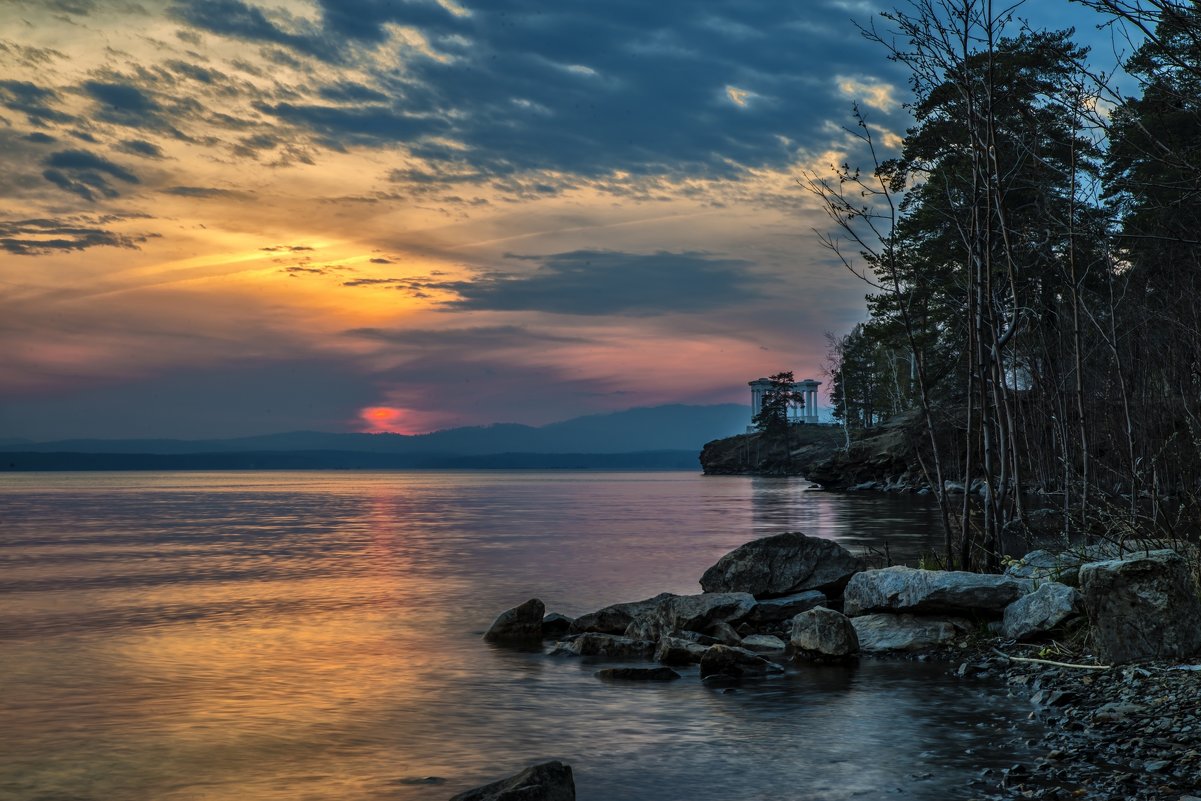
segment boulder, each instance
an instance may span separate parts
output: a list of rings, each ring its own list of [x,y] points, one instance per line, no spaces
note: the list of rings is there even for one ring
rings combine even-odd
[[[1186,560],[1174,551],[1162,550],[1135,557],[1087,564],[1080,568],[1080,589],[1099,653],[1103,660],[1115,663],[1161,658],[1181,658],[1201,652],[1201,605],[1190,576]]]
[[[573,619],[564,615],[557,613],[551,613],[544,616],[542,623],[542,639],[557,639],[568,634],[574,621]]]
[[[593,632],[613,634],[623,634],[636,617],[644,616],[656,609],[662,601],[675,596],[670,593],[662,593],[656,596],[642,601],[614,604],[597,611],[580,616],[575,620],[572,628],[572,632]]]
[[[743,592],[725,593],[711,593],[669,597],[659,604],[655,616],[664,634],[684,630],[705,632],[718,623],[737,623],[747,616],[757,603],[751,594]]]
[[[659,643],[654,654],[655,661],[667,665],[684,666],[699,663],[710,646],[701,644],[687,639],[674,637],[664,637]]]
[[[455,795],[450,801],[574,801],[576,796],[571,766],[558,761],[550,761],[530,767],[511,777]]]
[[[850,577],[864,567],[863,560],[856,557],[836,542],[818,537],[809,537],[799,532],[788,532],[750,542],[725,555],[704,573],[700,581],[702,589],[707,593],[747,592],[761,598],[789,595],[807,590],[837,591],[842,588]]]
[[[819,590],[809,590],[788,595],[759,601],[745,619],[752,624],[776,623],[790,620],[798,614],[814,607],[828,604],[828,597]]]
[[[538,599],[531,599],[522,604],[503,612],[498,616],[484,635],[486,641],[498,643],[539,643],[542,638],[542,625],[545,608],[543,602]]]
[[[725,622],[719,621],[709,628],[709,634],[716,639],[722,644],[736,646],[742,646],[742,638],[734,628],[729,624]]]
[[[1001,614],[1008,605],[1023,595],[1029,588],[1029,583],[1007,576],[954,571],[923,570],[900,566],[861,572],[851,579],[844,592],[844,612],[850,616],[871,612],[915,612],[927,613],[950,612],[956,613],[973,612]]]
[[[602,680],[625,681],[671,681],[681,678],[679,674],[667,667],[660,667],[656,668],[608,668],[597,671],[595,676]]]
[[[1058,628],[1067,620],[1081,612],[1081,597],[1075,588],[1056,582],[1047,582],[1039,586],[1035,591],[1016,600],[1005,609],[1002,622],[1004,636],[1014,639],[1030,639],[1046,634]]]
[[[580,635],[569,641],[556,643],[551,653],[581,656],[600,657],[617,660],[649,660],[654,653],[656,645],[653,641],[637,640],[621,636],[589,632]]]
[[[786,650],[787,644],[777,636],[757,634],[743,638],[741,646],[746,649],[758,653],[780,653]]]
[[[798,657],[812,659],[845,659],[859,653],[859,641],[855,627],[849,618],[838,612],[822,607],[816,607],[795,616],[791,623],[790,643],[796,650]]]
[[[1087,563],[1140,556],[1152,549],[1147,542],[1132,540],[1123,544],[1106,542],[1092,545],[1077,545],[1060,551],[1038,550],[1032,551],[1008,566],[1004,571],[1006,575],[1019,579],[1027,579],[1037,583],[1053,581],[1073,586],[1078,586],[1078,571],[1081,566]]]
[[[965,621],[956,619],[919,617],[909,614],[871,614],[850,619],[858,639],[860,652],[873,653],[893,651],[917,651],[942,645],[951,641],[960,633],[970,630],[970,625]]]
[[[716,645],[709,648],[700,661],[700,674],[702,678],[718,675],[734,678],[750,675],[760,675],[783,672],[783,668],[746,649],[722,645]]]

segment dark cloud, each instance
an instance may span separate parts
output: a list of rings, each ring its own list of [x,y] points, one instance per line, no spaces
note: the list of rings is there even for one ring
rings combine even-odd
[[[248,194],[241,191],[209,187],[185,186],[174,186],[161,190],[165,193],[183,197],[198,198],[239,197]]]
[[[261,251],[268,252],[299,252],[312,251],[315,249],[311,246],[291,245],[276,245],[267,247],[260,248]]]
[[[146,241],[148,235],[128,236],[95,226],[104,222],[106,218],[71,218],[66,220],[48,219],[32,219],[8,221],[0,220],[0,249],[15,255],[43,255],[55,252],[78,251],[101,246],[137,249],[138,244]]]
[[[876,73],[894,70],[845,18],[851,14],[845,3],[792,0],[615,0],[603,3],[561,4],[511,0],[466,3],[469,14],[459,15],[433,0],[320,0],[318,23],[275,15],[235,0],[179,0],[175,14],[196,27],[288,49],[294,56],[340,63],[387,37],[390,25],[417,29],[437,56],[416,47],[407,48],[403,77],[375,69],[370,87],[335,81],[315,89],[323,104],[261,101],[258,111],[316,136],[319,143],[333,147],[345,142],[387,147],[400,143],[428,163],[401,169],[391,176],[400,183],[499,182],[524,173],[559,174],[559,180],[523,180],[503,190],[517,200],[548,195],[619,170],[632,176],[733,177],[747,168],[789,164],[796,156],[797,143],[828,139],[827,121],[844,119],[849,104],[834,76],[862,74],[864,62]]]
[[[360,278],[343,282],[341,286],[354,287],[384,285],[400,285],[407,286],[413,283],[407,279],[393,278]]]
[[[33,132],[26,135],[24,138],[28,141],[40,144],[49,144],[57,141],[53,136],[40,132]]]
[[[392,264],[393,262],[392,260],[385,258],[376,257],[370,259],[370,262],[376,264]]]
[[[80,16],[86,16],[96,9],[97,4],[95,0],[41,0],[41,4],[45,9],[62,13]]]
[[[577,315],[616,315],[647,316],[678,312],[701,312],[760,298],[762,279],[752,272],[753,264],[744,260],[720,258],[704,253],[693,252],[640,254],[595,250],[581,250],[542,257],[522,256],[512,258],[538,261],[540,266],[531,273],[492,272],[468,281],[432,283],[429,288],[455,292],[459,297],[446,305],[454,309],[508,311],[535,311]]]
[[[39,126],[49,123],[63,123],[71,121],[72,117],[52,107],[60,101],[60,95],[55,91],[27,81],[7,80],[0,80],[0,104],[9,109],[25,114],[30,123]]]
[[[123,151],[130,154],[153,159],[161,159],[165,157],[161,147],[154,143],[144,140],[138,139],[122,141],[118,147]]]
[[[45,159],[44,164],[47,168],[42,174],[46,180],[64,190],[78,195],[88,201],[94,201],[100,196],[111,198],[116,197],[120,194],[109,182],[105,176],[110,176],[126,183],[136,184],[140,181],[133,172],[101,156],[82,150],[57,151]]]

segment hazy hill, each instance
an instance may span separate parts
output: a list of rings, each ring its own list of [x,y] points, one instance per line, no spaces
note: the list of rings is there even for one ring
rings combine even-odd
[[[353,434],[301,431],[231,439],[201,440],[150,439],[81,439],[34,443],[13,439],[0,441],[0,450],[5,452],[139,454],[178,454],[315,451],[387,454],[435,454],[452,456],[527,453],[550,454],[603,454],[685,450],[698,451],[705,442],[744,431],[749,418],[748,407],[736,404],[700,406],[679,404],[631,409],[614,413],[590,415],[539,427],[511,424],[455,428],[422,435],[374,434]]]

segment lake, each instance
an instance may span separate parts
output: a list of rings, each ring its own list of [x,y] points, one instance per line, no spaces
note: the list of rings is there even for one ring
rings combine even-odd
[[[394,472],[30,473],[0,476],[0,799],[75,801],[364,801],[441,799],[552,757],[572,764],[581,801],[904,798],[961,798],[982,769],[1009,765],[1023,756],[998,746],[1022,732],[1029,707],[998,684],[949,678],[946,665],[866,660],[853,667],[792,667],[788,675],[749,682],[730,694],[701,685],[695,667],[673,683],[626,687],[593,678],[600,663],[492,647],[479,638],[496,613],[536,595],[552,610],[572,615],[666,591],[696,593],[700,574],[724,553],[753,538],[795,529],[911,563],[941,543],[935,508],[914,496],[825,493],[797,478],[704,477],[684,472]]]

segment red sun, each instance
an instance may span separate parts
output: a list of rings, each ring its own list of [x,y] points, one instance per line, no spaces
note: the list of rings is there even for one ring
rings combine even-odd
[[[378,406],[379,407],[367,407],[360,410],[359,417],[368,427],[371,432],[387,432],[404,433],[402,422],[405,412],[399,408]]]

